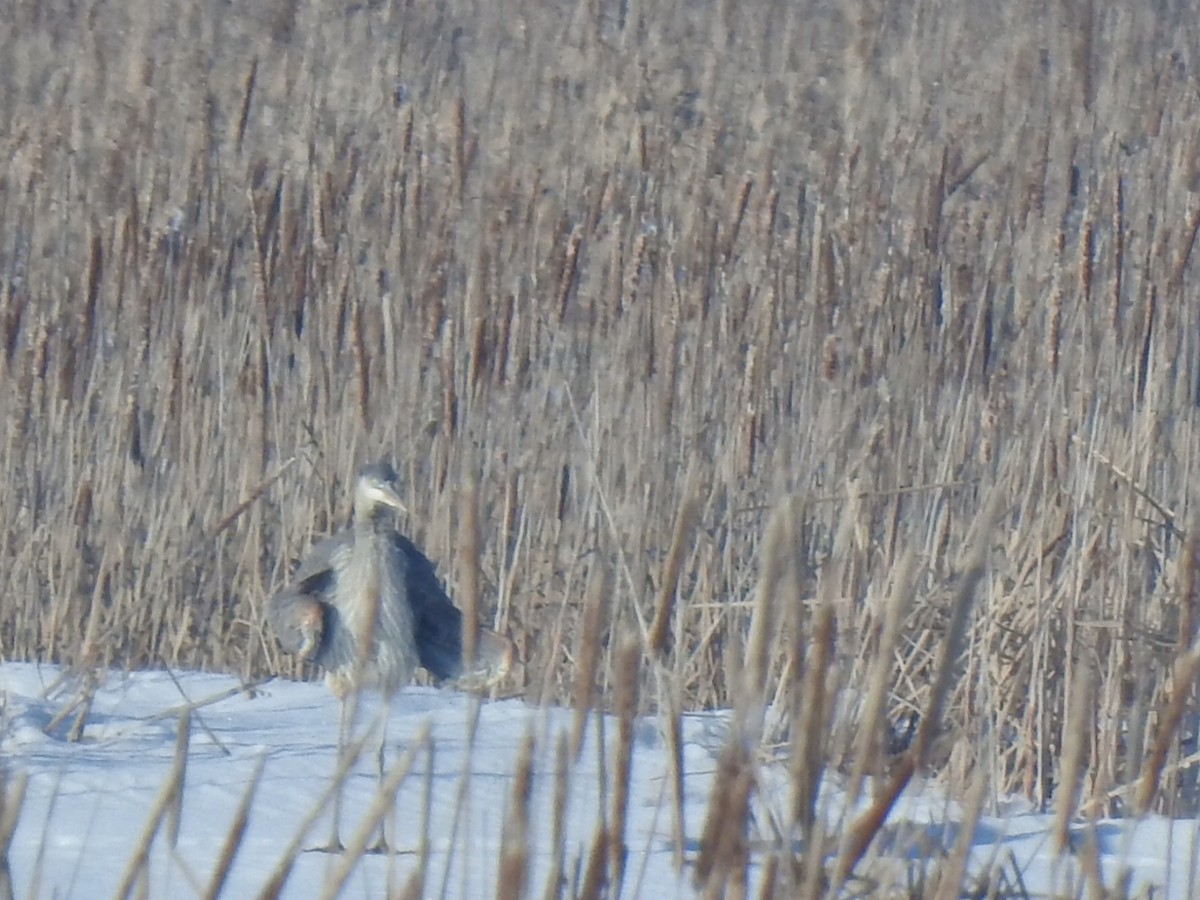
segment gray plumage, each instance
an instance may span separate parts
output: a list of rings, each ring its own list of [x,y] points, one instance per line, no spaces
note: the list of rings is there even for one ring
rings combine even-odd
[[[463,677],[463,616],[444,591],[431,561],[394,527],[394,514],[405,509],[396,487],[397,476],[390,464],[382,462],[363,467],[355,481],[353,526],[316,544],[299,566],[291,583],[267,601],[267,619],[283,648],[324,667],[328,684],[341,703],[339,759],[353,731],[356,689],[378,689],[389,699],[410,680],[417,666],[423,666],[438,680]],[[479,634],[476,659],[467,675],[486,686],[504,677],[513,661],[513,643],[498,633],[485,630]],[[333,808],[332,835],[326,850],[340,850],[341,789],[339,784]],[[376,753],[377,776],[382,784],[386,735],[386,715],[378,730]],[[378,848],[388,849],[381,826]]]
[[[458,677],[462,672],[462,614],[443,590],[432,561],[394,527],[394,510],[404,509],[395,488],[397,477],[389,463],[379,463],[364,467],[356,478],[353,527],[318,542],[299,566],[291,584],[272,597],[267,606],[268,620],[284,648],[324,667],[332,690],[340,696],[353,686],[378,689],[390,695],[409,682],[419,664],[438,681]]]

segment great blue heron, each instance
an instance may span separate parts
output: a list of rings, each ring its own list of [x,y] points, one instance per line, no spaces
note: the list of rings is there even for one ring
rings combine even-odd
[[[292,582],[269,599],[267,619],[284,649],[325,668],[327,684],[340,702],[339,760],[346,747],[353,724],[354,692],[361,689],[378,689],[387,700],[410,681],[418,666],[425,668],[436,680],[469,679],[477,684],[490,684],[502,678],[512,663],[512,642],[495,632],[480,630],[475,661],[468,667],[463,658],[463,615],[442,589],[433,564],[410,540],[395,530],[394,511],[406,511],[397,489],[397,474],[388,462],[379,462],[362,467],[355,482],[352,527],[318,542],[297,569]],[[335,796],[331,850],[340,849],[340,787]],[[377,770],[382,781],[386,717],[385,713],[376,754]]]

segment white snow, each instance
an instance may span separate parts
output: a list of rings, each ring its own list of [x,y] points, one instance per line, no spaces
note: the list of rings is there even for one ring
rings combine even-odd
[[[52,666],[0,664],[0,757],[9,770],[30,776],[9,860],[16,896],[107,897],[117,891],[175,755],[178,718],[163,714],[238,686],[236,678],[211,674],[148,672],[109,675],[97,693],[80,743],[64,740],[70,719],[47,736],[43,729],[74,696],[76,684],[46,694],[61,672]],[[161,832],[153,844],[148,892],[151,897],[194,897],[208,883],[257,764],[264,763],[246,831],[222,896],[257,896],[328,785],[337,759],[338,705],[323,686],[275,679],[248,696],[239,692],[194,713],[178,841],[173,852]],[[572,726],[570,710],[533,708],[516,699],[482,703],[474,747],[468,740],[473,698],[449,691],[412,687],[393,701],[388,728],[388,765],[429,726],[434,752],[420,753],[398,793],[389,832],[398,847],[414,852],[421,842],[425,790],[432,793],[426,897],[487,897],[495,894],[499,855],[520,747],[529,733],[535,740],[530,826],[530,895],[541,896],[550,862],[556,746]],[[636,728],[627,839],[629,849],[623,897],[693,897],[689,864],[675,868],[667,746],[654,719],[645,719]],[[1171,897],[1192,897],[1188,873],[1198,835],[1193,821],[1101,820],[1096,826],[1102,866],[1109,885],[1126,866],[1138,892],[1154,885]],[[1034,895],[1067,889],[1072,873],[1055,858],[1050,837],[1051,816],[1030,811],[983,818],[973,837],[972,865],[978,870],[1007,859]],[[606,720],[602,755],[594,718],[570,779],[565,866],[569,881],[584,866],[601,809],[610,803],[601,785],[601,755],[609,776],[618,726]],[[686,858],[695,857],[727,716],[714,713],[687,715],[684,724]],[[346,897],[379,897],[402,887],[418,864],[416,852],[361,857],[341,894]],[[942,846],[953,842],[958,808],[927,786],[906,796],[889,821],[909,823]],[[338,853],[302,852],[285,884],[284,897],[317,897],[342,858]],[[375,794],[374,763],[366,754],[346,783],[342,839],[348,842]],[[762,774],[755,819],[762,822],[787,801],[785,775],[768,767]],[[302,842],[307,849],[327,842],[330,818],[326,809]],[[382,711],[379,698],[365,697],[360,722],[368,723]],[[455,829],[456,798],[463,778],[468,778],[464,814]],[[897,859],[913,859],[912,845],[898,840]],[[825,785],[829,809],[837,806],[837,787]]]

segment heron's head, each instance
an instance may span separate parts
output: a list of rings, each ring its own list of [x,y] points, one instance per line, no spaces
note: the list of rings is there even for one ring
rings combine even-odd
[[[355,507],[356,515],[368,515],[382,505],[401,512],[407,512],[406,506],[401,499],[397,489],[398,477],[392,466],[386,460],[364,466],[358,473],[355,491]]]

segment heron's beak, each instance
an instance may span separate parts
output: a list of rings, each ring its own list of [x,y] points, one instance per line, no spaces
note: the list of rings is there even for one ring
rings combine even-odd
[[[394,487],[390,485],[379,485],[379,501],[389,506],[403,514],[407,514],[408,510],[402,499]]]

